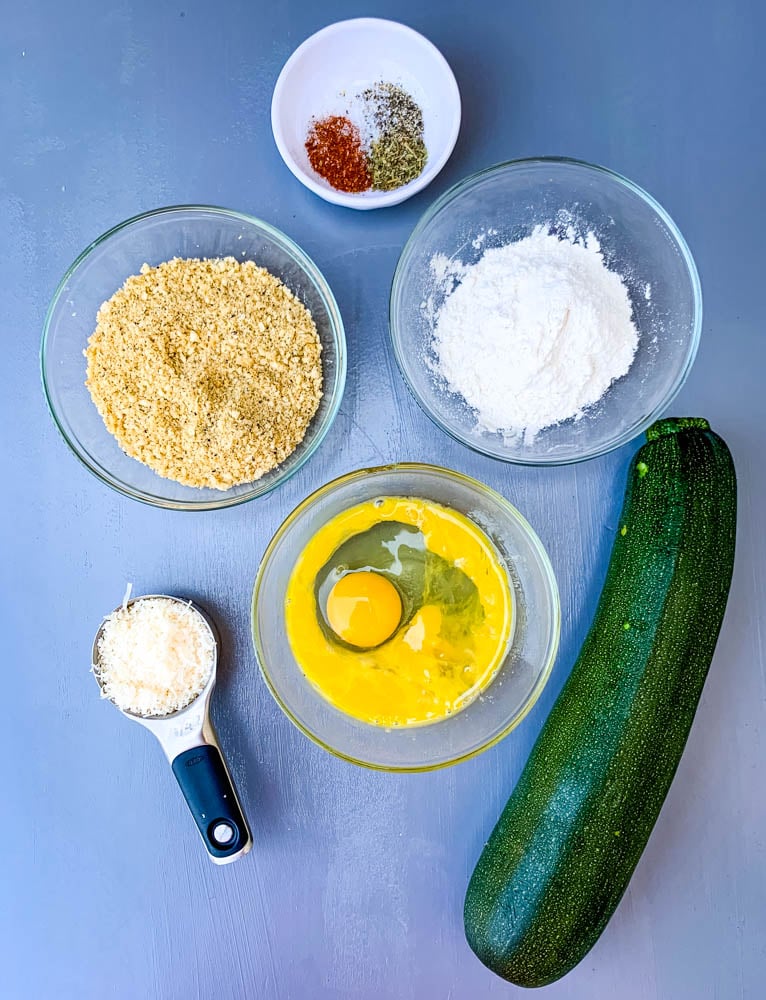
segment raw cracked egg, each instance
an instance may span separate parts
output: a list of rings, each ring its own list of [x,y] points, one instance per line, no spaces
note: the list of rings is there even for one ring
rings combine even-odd
[[[341,640],[356,648],[372,648],[389,639],[395,632],[401,620],[402,612],[402,602],[396,587],[385,575],[369,570],[360,570],[342,574],[333,585],[327,597],[325,611],[325,618],[332,632]]]
[[[310,683],[340,711],[368,723],[390,727],[437,722],[466,706],[491,682],[509,648],[513,623],[512,594],[506,569],[488,536],[464,514],[420,498],[386,497],[359,504],[335,516],[318,530],[299,556],[287,585],[285,614],[287,636],[295,658]]]

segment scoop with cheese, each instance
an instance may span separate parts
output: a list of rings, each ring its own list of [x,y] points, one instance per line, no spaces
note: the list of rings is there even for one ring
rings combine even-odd
[[[212,672],[215,656],[215,641],[208,625],[194,608],[179,601],[162,597],[151,597],[137,600],[118,609],[107,617],[101,630],[97,644],[98,662],[93,668],[104,695],[123,711],[143,717],[167,716],[188,706],[204,689]]]

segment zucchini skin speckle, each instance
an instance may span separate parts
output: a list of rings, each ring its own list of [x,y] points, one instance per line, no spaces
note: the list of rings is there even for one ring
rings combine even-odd
[[[476,865],[467,892],[463,916],[468,943],[485,965],[510,982],[527,987],[545,986],[569,972],[591,949],[617,907],[649,837],[680,761],[717,641],[727,601],[734,560],[736,525],[736,477],[730,450],[702,418],[674,418],[653,423],[630,468],[623,510],[607,574],[594,620],[575,665],[538,738],[519,781]]]

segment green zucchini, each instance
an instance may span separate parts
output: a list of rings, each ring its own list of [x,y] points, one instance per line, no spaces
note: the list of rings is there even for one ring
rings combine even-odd
[[[621,899],[652,830],[682,754],[716,644],[728,596],[734,558],[736,519],[736,478],[730,450],[702,418],[681,418],[656,421],[631,465],[623,509],[601,598],[591,627],[575,665],[538,738],[524,770],[474,870],[465,899],[464,918],[467,941],[479,958],[498,975],[520,986],[537,987],[551,983],[570,971],[594,945]]]

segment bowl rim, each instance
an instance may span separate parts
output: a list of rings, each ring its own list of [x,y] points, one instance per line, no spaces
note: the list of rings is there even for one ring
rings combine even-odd
[[[332,290],[314,261],[297,243],[276,227],[258,218],[239,211],[211,205],[197,204],[178,204],[155,209],[135,215],[113,226],[91,242],[79,254],[60,279],[45,314],[39,357],[41,382],[48,410],[60,435],[81,464],[100,481],[122,495],[157,508],[186,511],[217,510],[236,506],[267,494],[291,478],[312,456],[322,443],[336,417],[344,394],[347,369],[347,350],[343,320]],[[177,213],[210,213],[246,223],[268,236],[295,260],[315,287],[327,311],[336,352],[335,378],[331,390],[331,403],[323,418],[323,423],[311,444],[294,464],[267,484],[255,479],[248,491],[229,497],[222,491],[221,497],[208,500],[172,500],[129,487],[91,463],[86,449],[67,433],[52,401],[51,382],[46,370],[47,351],[51,324],[70,279],[97,248],[126,228],[159,216],[171,216]]]
[[[442,52],[429,38],[408,25],[392,19],[376,17],[355,17],[334,22],[318,30],[303,40],[290,55],[280,70],[272,95],[270,117],[273,137],[281,158],[292,174],[309,190],[329,203],[358,210],[370,210],[398,205],[421,191],[437,177],[453,152],[459,133],[462,115],[462,103],[458,84],[452,69]],[[305,52],[319,44],[327,37],[355,29],[361,26],[373,26],[397,33],[406,34],[416,39],[423,49],[427,49],[443,69],[448,86],[452,123],[448,138],[439,155],[429,163],[420,175],[406,185],[389,192],[372,192],[363,197],[359,194],[337,191],[321,184],[300,166],[288,149],[280,121],[280,110],[283,104],[287,78]]]
[[[662,414],[679,393],[686,381],[697,354],[701,337],[703,317],[703,302],[701,284],[696,264],[685,238],[671,216],[656,199],[639,185],[619,173],[601,165],[574,158],[561,156],[543,156],[507,160],[496,163],[473,173],[454,184],[431,204],[422,214],[403,247],[393,275],[389,297],[389,335],[399,370],[407,389],[429,419],[451,438],[475,452],[504,463],[535,467],[553,467],[577,464],[610,453],[638,437]],[[464,192],[490,175],[523,168],[549,168],[558,166],[573,167],[598,174],[626,188],[646,203],[664,223],[677,245],[689,276],[693,301],[693,328],[688,342],[686,358],[673,383],[651,413],[635,423],[617,438],[600,447],[566,458],[528,458],[498,455],[444,421],[418,392],[409,377],[406,358],[395,310],[398,294],[416,242],[435,216]]]
[[[340,475],[311,493],[289,513],[274,533],[259,563],[252,594],[250,621],[251,634],[260,673],[274,700],[291,723],[315,744],[341,760],[372,770],[394,773],[419,773],[437,771],[471,759],[496,745],[520,725],[536,704],[549,680],[558,655],[561,630],[561,604],[558,584],[549,555],[537,533],[521,512],[503,495],[478,479],[461,472],[431,463],[411,462],[398,462],[361,468]],[[385,765],[361,759],[332,746],[297,719],[280,695],[271,678],[262,646],[257,613],[264,574],[277,546],[297,519],[312,507],[315,501],[333,492],[347,483],[370,476],[388,473],[424,471],[468,485],[485,494],[517,524],[536,553],[545,578],[551,605],[551,618],[545,662],[528,697],[499,732],[471,750],[446,760],[422,765]]]

